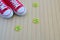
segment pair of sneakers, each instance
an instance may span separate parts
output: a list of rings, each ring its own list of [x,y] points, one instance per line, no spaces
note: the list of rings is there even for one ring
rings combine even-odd
[[[24,15],[26,13],[26,9],[23,5],[22,3],[17,0],[0,0],[0,16],[2,16],[4,18],[11,18],[13,15],[13,11],[18,15]]]

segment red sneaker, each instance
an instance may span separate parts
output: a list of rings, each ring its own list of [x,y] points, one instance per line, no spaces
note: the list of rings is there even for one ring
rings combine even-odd
[[[4,17],[5,18],[9,18],[13,16],[13,12],[12,9],[9,8],[4,2],[5,1],[0,0],[0,16]]]
[[[22,3],[17,0],[4,0],[7,5],[11,7],[14,12],[18,15],[24,15],[26,13],[26,9],[23,5]]]

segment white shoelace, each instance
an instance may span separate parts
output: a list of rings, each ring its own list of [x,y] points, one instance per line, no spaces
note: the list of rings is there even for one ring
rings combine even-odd
[[[0,10],[2,10],[6,8],[7,7],[1,0],[0,2]]]
[[[19,2],[18,4],[16,0],[10,0],[10,1],[14,6],[16,8],[20,5]]]

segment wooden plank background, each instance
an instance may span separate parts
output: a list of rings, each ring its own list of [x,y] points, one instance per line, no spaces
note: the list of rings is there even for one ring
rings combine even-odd
[[[24,16],[20,17],[16,15],[13,16],[13,18],[6,20],[8,19],[4,19],[0,17],[0,40],[60,40],[60,5],[59,7],[60,3],[59,5],[60,0],[20,0],[25,6],[27,9],[27,14]],[[36,24],[32,23],[32,19],[35,18],[36,17],[40,18],[40,21],[42,21],[38,24]],[[18,32],[17,33],[14,29],[16,25],[20,25],[24,28],[20,31]],[[36,8],[32,7],[32,3],[34,2],[39,2],[40,7]]]

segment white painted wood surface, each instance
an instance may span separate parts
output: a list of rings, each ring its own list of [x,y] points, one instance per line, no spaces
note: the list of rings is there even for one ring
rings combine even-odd
[[[14,15],[13,18],[9,19],[10,20],[4,19],[0,17],[0,40],[60,40],[60,8],[59,4],[60,6],[59,2],[60,0],[21,0],[22,3],[26,6],[27,10],[27,14],[26,15],[21,17]],[[35,18],[36,17],[40,18],[41,23],[40,21],[40,23],[36,25],[37,24],[32,23],[32,19]],[[14,29],[16,25],[20,25],[24,28],[20,31],[18,32],[17,33]],[[32,7],[32,3],[35,2],[39,2],[40,3],[40,7],[36,8]]]

